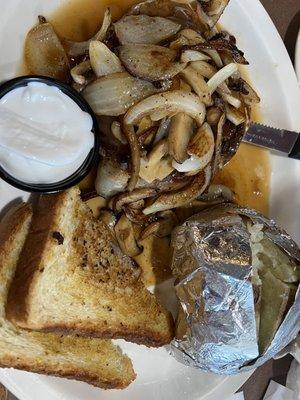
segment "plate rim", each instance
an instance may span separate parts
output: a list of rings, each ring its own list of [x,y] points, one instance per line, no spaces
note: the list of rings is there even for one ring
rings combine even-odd
[[[285,85],[286,83],[285,93],[292,93],[300,100],[300,92],[298,88],[298,83],[295,71],[293,65],[283,41],[278,32],[271,18],[262,4],[259,0],[235,0],[244,11],[250,6],[253,12],[246,14],[250,15],[249,19],[252,20],[255,18],[255,24],[260,25],[260,31],[263,35],[265,44],[270,41],[267,39],[276,40],[276,52],[277,56],[280,61],[279,67],[285,75]],[[21,400],[32,400],[32,394],[29,389],[34,380],[35,386],[35,390],[38,390],[38,384],[40,384],[41,395],[43,395],[43,400],[54,400],[55,393],[51,392],[51,387],[27,375],[28,373],[24,372],[24,378],[29,383],[24,389],[24,385],[19,385],[14,380],[13,373],[14,369],[0,369],[0,379],[10,392],[17,396]],[[249,376],[241,375],[237,375],[233,377],[229,376],[204,396],[199,395],[199,400],[213,400],[219,390],[224,394],[225,386],[231,385],[228,381],[240,378],[239,388],[247,381],[254,371],[250,371]],[[293,108],[290,108],[288,113],[290,125],[287,129],[300,129],[300,113],[293,112]],[[300,50],[300,31],[298,39]],[[44,392],[45,386],[47,386],[47,393]],[[57,397],[57,400],[61,399],[61,397]]]

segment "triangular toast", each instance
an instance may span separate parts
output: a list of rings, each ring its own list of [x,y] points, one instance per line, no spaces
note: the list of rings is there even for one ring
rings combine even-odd
[[[94,218],[89,208],[81,199],[78,188],[73,188],[65,192],[54,195],[45,195],[40,198],[27,239],[18,264],[16,276],[10,292],[7,310],[7,315],[10,320],[21,327],[35,330],[68,333],[105,338],[121,338],[150,346],[160,346],[170,342],[173,335],[173,321],[171,316],[157,301],[155,297],[143,285],[139,276],[140,270],[133,260],[122,253],[108,227],[102,222]]]

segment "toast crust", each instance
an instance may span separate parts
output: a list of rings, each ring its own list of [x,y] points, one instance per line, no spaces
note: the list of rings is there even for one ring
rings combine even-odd
[[[29,372],[35,373],[62,378],[81,381],[96,387],[104,389],[124,389],[136,378],[136,374],[133,374],[132,378],[129,382],[125,380],[122,380],[114,378],[105,380],[103,379],[99,379],[99,376],[95,374],[87,374],[78,368],[71,369],[65,370],[51,367],[46,365],[42,366],[37,365],[31,360],[25,361],[21,361],[14,357],[5,357],[0,359],[0,368],[12,368]]]
[[[21,327],[28,318],[30,295],[31,289],[35,284],[35,280],[38,279],[39,270],[36,266],[40,266],[44,254],[47,250],[47,243],[50,230],[54,231],[53,222],[59,210],[59,203],[63,201],[67,193],[63,192],[52,196],[47,196],[47,204],[48,210],[41,206],[38,211],[39,215],[33,218],[29,233],[27,237],[18,262],[15,278],[12,282],[9,292],[6,307],[6,317],[13,322],[18,322]]]
[[[76,334],[84,336],[103,338],[121,338],[148,346],[158,347],[170,343],[174,335],[174,322],[172,316],[156,300],[154,296],[143,285],[139,277],[128,284],[132,294],[127,294],[121,290],[117,295],[106,292],[106,287],[110,282],[99,284],[94,277],[83,270],[76,274],[77,287],[82,287],[82,291],[87,290],[87,297],[100,298],[104,296],[116,307],[124,308],[124,302],[128,307],[128,312],[132,315],[144,314],[144,320],[140,319],[138,323],[127,324],[123,309],[123,319],[111,322],[110,314],[106,312],[105,316],[101,320],[86,318],[80,312],[72,319],[54,320],[56,319],[42,320],[37,312],[31,312],[36,302],[35,291],[44,269],[43,263],[48,256],[54,243],[57,247],[62,245],[65,238],[60,232],[59,219],[61,209],[70,196],[70,192],[65,192],[57,195],[43,196],[39,203],[38,209],[33,218],[31,229],[24,246],[17,269],[16,276],[10,290],[6,310],[6,314],[8,319],[22,328],[45,332],[61,332],[65,334]],[[122,255],[124,263],[134,263],[127,257]],[[71,189],[74,196],[79,196],[79,189]],[[77,301],[75,292],[74,299],[75,304],[81,305]],[[144,294],[141,299],[137,300],[140,293]],[[131,281],[129,277],[125,274],[125,280]],[[163,329],[155,327],[158,322]],[[94,307],[98,308],[102,305],[97,303]],[[140,301],[140,308],[135,303]],[[90,302],[88,307],[93,307]],[[90,213],[89,218],[93,218]]]

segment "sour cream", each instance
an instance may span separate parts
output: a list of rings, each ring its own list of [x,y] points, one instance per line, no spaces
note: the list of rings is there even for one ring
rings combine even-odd
[[[93,122],[92,117],[81,109],[72,99],[57,87],[38,82],[31,82],[26,86],[14,89],[0,99],[0,165],[8,173],[15,178],[25,183],[44,184],[56,183],[69,177],[83,164],[94,145]]]

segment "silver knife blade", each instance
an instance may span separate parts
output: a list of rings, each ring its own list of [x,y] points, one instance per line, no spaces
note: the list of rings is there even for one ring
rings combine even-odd
[[[284,153],[288,155],[291,153],[299,137],[299,133],[282,129],[274,128],[257,123],[251,123],[250,128],[244,136],[242,141],[255,145]]]

